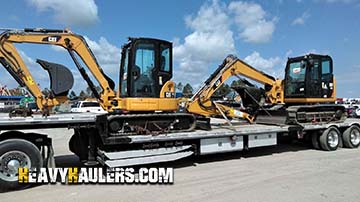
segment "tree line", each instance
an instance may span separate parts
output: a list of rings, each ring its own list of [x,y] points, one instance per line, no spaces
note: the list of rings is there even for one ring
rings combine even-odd
[[[231,92],[231,88],[237,87],[243,83],[239,80],[234,80],[230,85],[226,84],[226,83],[220,86],[216,92],[214,93],[212,97],[219,97],[217,98],[223,97]],[[194,90],[191,84],[187,83],[184,85],[180,82],[179,82],[176,87],[181,93],[182,91],[183,96],[189,98],[193,95],[194,92],[192,91]]]
[[[234,80],[230,85],[226,84],[221,85],[219,89],[213,94],[213,97],[217,97],[218,98],[223,97],[231,92],[231,88],[241,85],[241,81]],[[95,98],[94,94],[93,93],[90,88],[91,87],[87,87],[86,90],[81,90],[78,96],[75,92],[76,91],[70,91],[69,95],[68,96],[70,100],[84,100],[88,98]],[[184,86],[180,81],[176,86],[177,92],[181,92],[183,97],[189,98],[193,95],[194,91],[193,87],[190,83],[186,83]],[[100,93],[101,91],[101,87],[97,85],[96,90]]]

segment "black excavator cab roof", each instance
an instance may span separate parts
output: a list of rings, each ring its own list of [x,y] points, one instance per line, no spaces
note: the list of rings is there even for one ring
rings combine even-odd
[[[299,57],[289,58],[285,70],[285,98],[328,98],[332,96],[334,89],[333,70],[333,66],[332,59],[329,55],[311,54],[307,54]]]

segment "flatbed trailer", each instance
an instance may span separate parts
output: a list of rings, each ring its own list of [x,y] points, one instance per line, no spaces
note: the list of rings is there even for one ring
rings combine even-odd
[[[74,129],[74,134],[69,143],[70,150],[78,156],[85,165],[94,165],[99,164],[109,167],[122,167],[172,161],[194,155],[202,155],[247,150],[253,148],[277,145],[281,139],[302,139],[310,141],[315,148],[329,151],[333,151],[340,147],[357,148],[360,143],[360,119],[348,119],[344,122],[318,123],[313,123],[301,126],[295,125],[276,125],[250,124],[240,121],[234,121],[230,123],[220,119],[211,119],[212,130],[196,130],[189,132],[181,132],[145,135],[114,133],[109,132],[105,115],[85,113],[81,114],[73,113],[64,113],[44,117],[37,115],[30,117],[16,117],[10,118],[0,115],[0,188],[9,186],[14,188],[17,184],[17,168],[29,165],[33,167],[54,167],[54,155],[51,138],[46,134],[27,132],[28,129],[64,128]]]

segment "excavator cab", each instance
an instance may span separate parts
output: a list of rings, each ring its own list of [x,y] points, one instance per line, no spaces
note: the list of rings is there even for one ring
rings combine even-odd
[[[164,84],[172,78],[172,43],[162,40],[147,38],[129,38],[129,42],[123,46],[120,69],[120,77],[119,81],[120,97],[126,98],[127,97],[135,97],[139,98],[143,97],[152,98],[159,98],[161,90]]]
[[[333,65],[332,58],[327,55],[320,55],[310,54],[308,55],[302,56],[294,58],[289,58],[286,66],[285,73],[285,103],[293,101],[298,103],[319,102],[329,102],[330,99],[335,99],[334,94],[334,86]]]

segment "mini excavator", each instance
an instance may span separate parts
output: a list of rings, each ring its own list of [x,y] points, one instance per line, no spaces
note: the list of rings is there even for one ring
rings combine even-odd
[[[270,124],[275,118],[284,124],[299,124],[319,122],[344,121],[345,109],[341,106],[335,105],[336,96],[335,79],[333,73],[332,60],[330,56],[311,54],[289,59],[286,66],[284,80],[275,79],[271,76],[252,67],[234,56],[227,56],[224,61],[189,100],[175,98],[175,84],[171,79],[173,75],[172,50],[172,43],[164,40],[148,38],[132,38],[122,47],[121,56],[119,82],[115,92],[115,83],[101,68],[84,38],[68,30],[42,29],[24,29],[22,30],[6,30],[0,34],[0,62],[21,86],[25,86],[36,100],[39,109],[48,114],[51,108],[66,101],[67,95],[73,84],[73,77],[70,70],[62,65],[38,59],[37,63],[50,74],[50,92],[44,95],[39,88],[14,45],[18,43],[25,43],[55,45],[65,48],[74,62],[82,77],[86,82],[101,105],[109,113],[97,117],[101,119],[107,119],[105,128],[111,133],[132,134],[149,134],[179,131],[189,131],[204,122],[209,126],[209,118],[213,116],[222,116],[226,118],[240,118],[251,122],[260,121],[262,117],[270,117]],[[241,97],[244,106],[243,110],[237,110],[212,100],[211,95],[226,81],[233,76],[239,77],[243,84],[235,88]],[[94,77],[102,89],[98,92],[88,72]],[[242,76],[264,85],[264,88],[258,88]],[[180,102],[185,108],[185,112],[178,112]],[[85,64],[85,69],[81,63]]]

